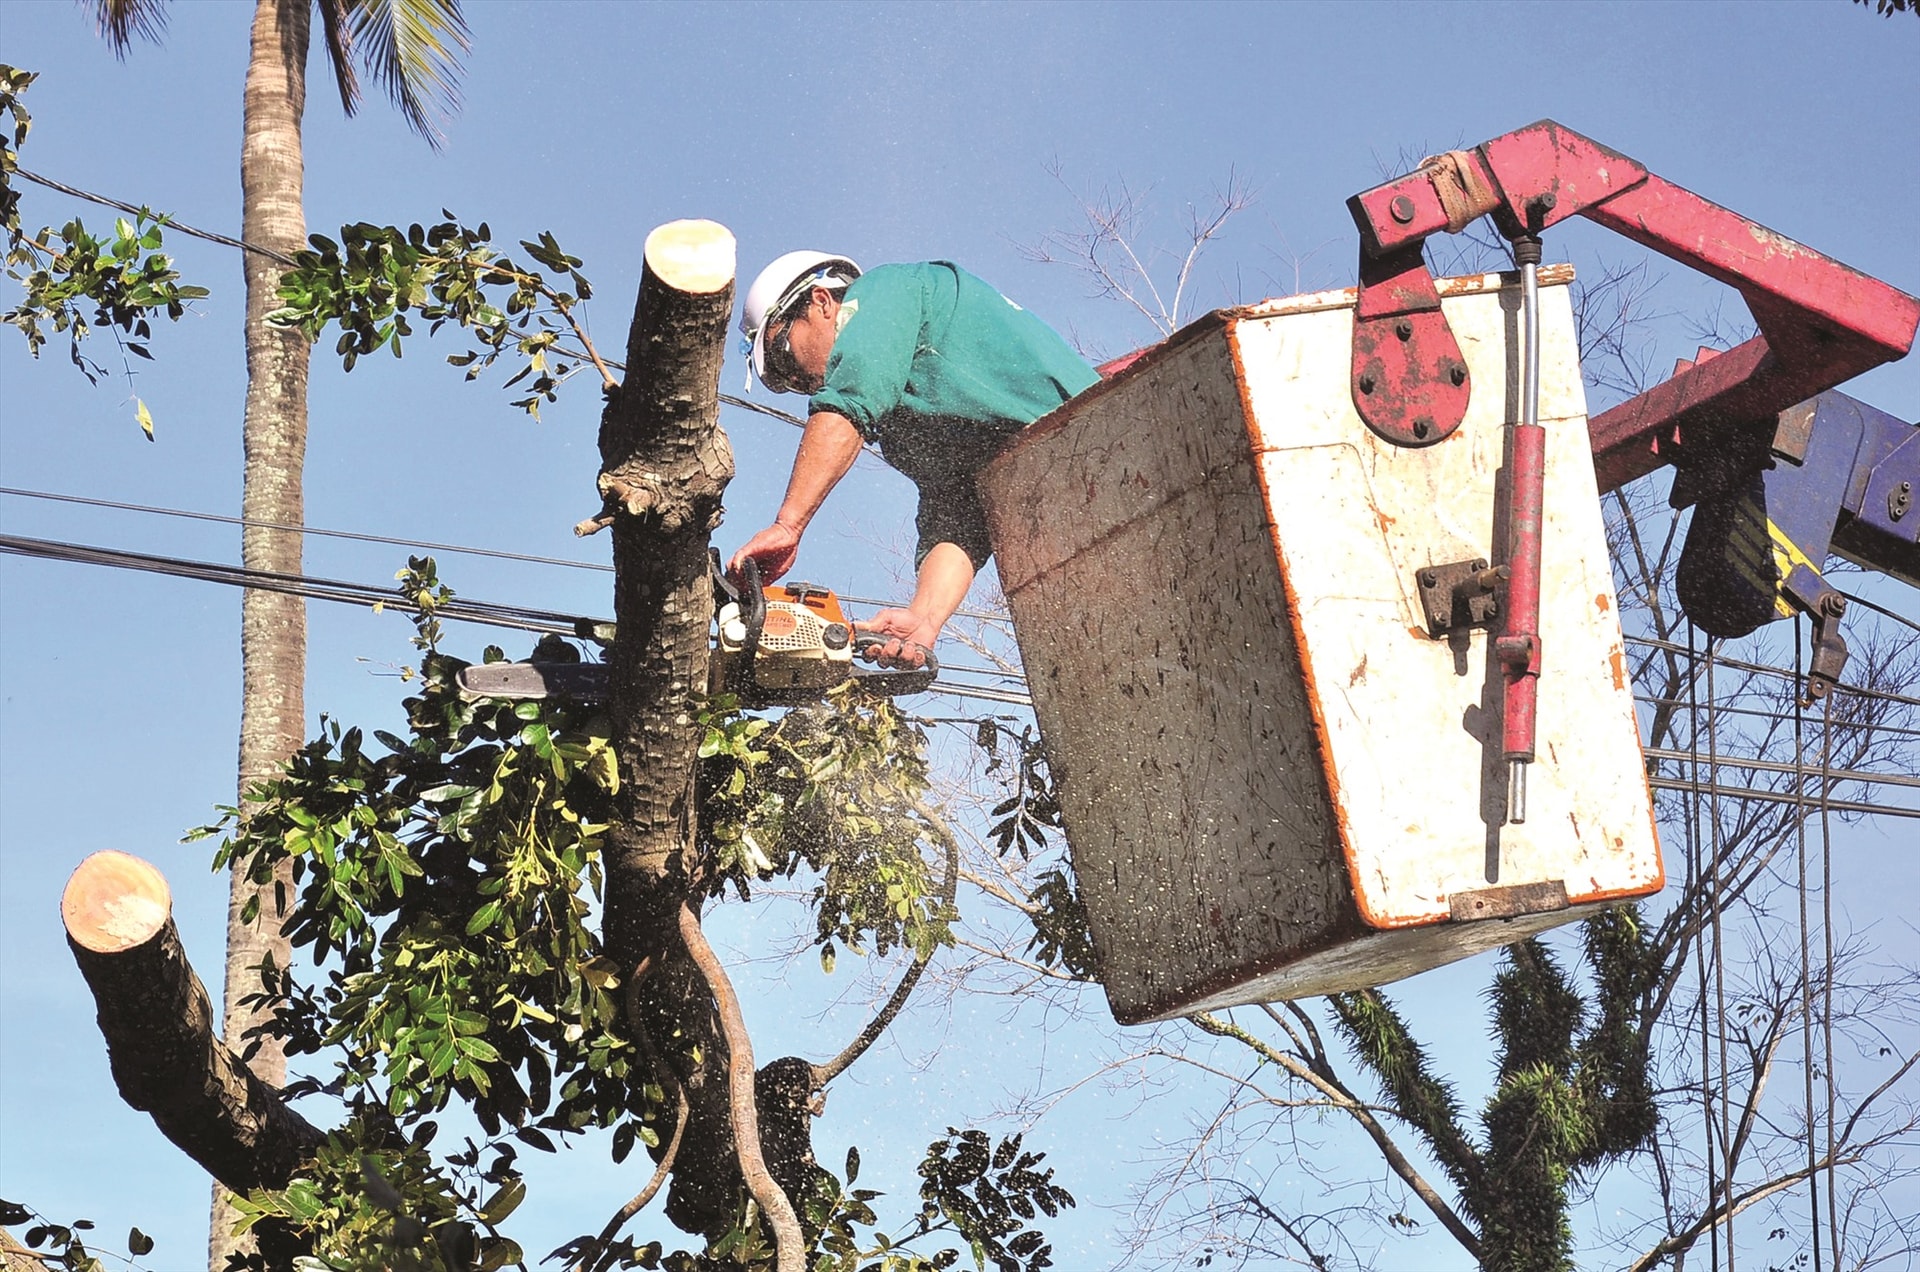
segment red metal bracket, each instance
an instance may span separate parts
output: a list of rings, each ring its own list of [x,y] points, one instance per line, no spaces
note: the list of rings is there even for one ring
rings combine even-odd
[[[1440,307],[1440,297],[1417,243],[1373,258],[1362,253],[1351,362],[1351,390],[1360,416],[1376,434],[1400,446],[1421,447],[1440,442],[1456,430],[1464,416],[1471,392],[1468,367]]]

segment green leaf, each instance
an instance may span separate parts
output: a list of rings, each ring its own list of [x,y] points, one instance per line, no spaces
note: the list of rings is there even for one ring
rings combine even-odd
[[[511,1215],[524,1199],[526,1192],[524,1179],[514,1178],[505,1183],[484,1206],[480,1213],[483,1220],[492,1225],[498,1225]]]
[[[155,1245],[154,1240],[137,1227],[132,1227],[130,1231],[127,1240],[128,1249],[130,1254],[137,1257],[151,1253]]]

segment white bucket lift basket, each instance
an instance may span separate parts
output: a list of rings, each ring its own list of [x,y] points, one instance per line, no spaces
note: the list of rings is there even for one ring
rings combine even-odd
[[[1471,371],[1472,401],[1460,428],[1440,444],[1408,450],[1375,436],[1354,411],[1349,384],[1353,291],[1295,297],[1211,315],[1031,428],[982,475],[980,486],[1109,1001],[1122,1023],[1381,984],[1570,922],[1606,903],[1656,892],[1664,882],[1588,440],[1566,266],[1542,270],[1541,421],[1547,430],[1537,762],[1531,766],[1526,823],[1507,824],[1500,733],[1502,678],[1485,626],[1433,637],[1420,593],[1423,568],[1506,556],[1497,511],[1511,423],[1519,417],[1520,314],[1517,275],[1442,280],[1443,308]]]

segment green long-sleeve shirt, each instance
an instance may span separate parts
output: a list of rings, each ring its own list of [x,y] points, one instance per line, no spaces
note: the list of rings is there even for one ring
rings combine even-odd
[[[825,370],[824,385],[810,400],[810,410],[840,413],[880,448],[883,458],[920,488],[917,561],[938,542],[953,542],[967,551],[977,569],[991,553],[974,478],[1013,434],[1099,380],[1097,374],[1054,330],[984,282],[947,261],[879,266],[859,277],[843,295],[839,330]]]

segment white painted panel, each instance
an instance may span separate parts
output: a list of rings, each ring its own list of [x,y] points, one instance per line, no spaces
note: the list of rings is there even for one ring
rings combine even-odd
[[[1443,305],[1473,375],[1473,399],[1460,429],[1437,446],[1408,450],[1377,438],[1357,417],[1347,389],[1351,310],[1344,307],[1236,323],[1231,332],[1243,375],[1282,568],[1295,604],[1313,697],[1327,738],[1334,796],[1362,917],[1379,927],[1445,920],[1453,893],[1560,879],[1574,902],[1645,892],[1658,883],[1659,866],[1587,434],[1568,288],[1542,288],[1543,326],[1541,420],[1548,436],[1543,557],[1539,760],[1529,771],[1529,821],[1517,826],[1505,822],[1505,765],[1499,753],[1501,681],[1484,629],[1443,642],[1426,637],[1416,578],[1419,567],[1474,558],[1505,559],[1498,507],[1509,421],[1518,418],[1518,318],[1515,291],[1456,296]]]

